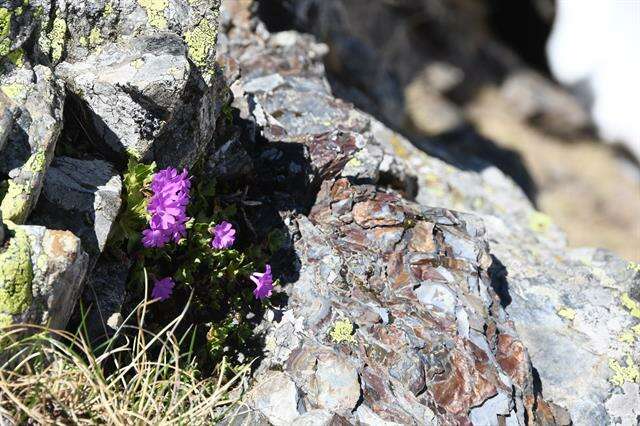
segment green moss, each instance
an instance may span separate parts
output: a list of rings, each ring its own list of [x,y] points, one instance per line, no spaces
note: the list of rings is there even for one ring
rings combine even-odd
[[[335,343],[355,343],[356,341],[353,335],[354,329],[353,325],[350,320],[346,319],[341,319],[335,322],[332,330],[329,334],[332,339]]]
[[[17,67],[22,67],[24,63],[24,53],[23,49],[17,49],[7,54],[7,59]]]
[[[188,52],[191,59],[195,64],[201,67],[204,67],[204,71],[210,72],[208,59],[211,49],[215,48],[217,33],[215,26],[210,23],[208,19],[204,18],[199,23],[194,29],[185,33],[184,38],[189,48]]]
[[[144,8],[147,14],[148,21],[151,26],[161,29],[167,28],[167,22],[164,16],[164,11],[168,4],[168,0],[138,0],[138,2],[142,8]]]
[[[10,98],[15,100],[19,100],[24,95],[25,91],[25,86],[21,84],[17,83],[10,83],[12,84],[1,85],[0,88],[1,91]]]
[[[28,202],[27,189],[25,186],[18,184],[9,179],[6,193],[0,204],[0,210],[4,219],[19,223],[23,223],[26,218],[28,211]]]
[[[14,315],[21,314],[28,308],[32,298],[31,288],[33,277],[33,270],[31,262],[31,250],[28,235],[18,227],[9,222],[7,227],[14,233],[13,237],[9,240],[9,244],[5,251],[0,254],[0,312],[5,314]]]
[[[50,43],[51,51],[51,55],[52,61],[57,63],[60,59],[62,55],[64,48],[67,27],[66,22],[61,18],[57,16],[56,17],[53,22],[51,31],[49,32],[48,36]]]

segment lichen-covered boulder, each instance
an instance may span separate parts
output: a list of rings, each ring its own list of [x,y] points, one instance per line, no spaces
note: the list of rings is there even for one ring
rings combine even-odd
[[[64,328],[74,308],[79,295],[87,268],[88,257],[82,250],[79,239],[69,232],[48,230],[44,227],[16,225],[7,221],[8,230],[5,243],[0,250],[0,324],[26,323],[47,325],[56,328]]]
[[[30,224],[42,225],[50,229],[69,230],[82,241],[82,247],[90,257],[90,270],[104,249],[121,206],[121,197],[122,185],[121,178],[110,164],[101,160],[82,160],[61,156],[54,159],[46,174],[43,191],[36,207],[29,220]]]
[[[405,163],[405,174],[415,176],[416,192],[407,191],[419,204],[472,212],[483,220],[494,261],[490,269],[492,282],[524,345],[528,348],[545,397],[568,408],[575,424],[637,423],[638,384],[640,380],[640,272],[636,266],[604,250],[569,248],[566,237],[550,217],[536,210],[520,188],[496,167],[469,157],[464,159],[468,169],[461,171],[452,152],[417,138],[412,142],[371,117],[357,120],[357,111],[335,100],[323,87],[324,72],[316,58],[318,42],[294,31],[266,35],[258,22],[237,11],[241,4],[231,1],[222,16],[229,20],[230,56],[237,59],[243,75],[234,88],[249,100],[241,111],[262,124],[261,132],[270,140],[295,140],[306,132],[329,131],[336,127],[354,130],[377,142],[376,148],[369,144],[348,163],[342,173],[367,178],[379,176],[391,187],[407,189],[408,179],[399,175],[393,161]],[[486,54],[513,71],[520,67],[510,59],[508,52],[488,43],[478,46],[480,38],[467,36],[473,31],[474,9],[454,10],[458,19],[448,21],[456,6],[429,9],[424,1],[402,3],[377,2],[299,0],[279,3],[289,8],[305,29],[309,29],[331,46],[326,62],[333,70],[332,89],[394,123],[401,124],[403,115],[392,108],[387,97],[402,94],[388,89],[391,76],[378,68],[391,69],[410,90],[415,86],[459,95],[480,80],[496,78],[476,56],[490,45]],[[569,95],[532,72],[512,72],[501,84],[500,94],[510,102],[510,113],[556,135],[578,134],[589,125],[584,112]],[[256,25],[259,41],[238,43],[239,31],[247,26],[244,36],[252,31],[249,24]],[[387,22],[395,35],[380,40],[379,23]],[[367,162],[377,162],[388,172],[367,173]],[[442,304],[447,304],[446,292],[434,290],[420,297],[439,295]],[[447,114],[428,117],[430,124],[443,125]],[[416,16],[425,17],[432,26],[413,25]],[[450,160],[450,164],[428,155],[425,150]],[[604,222],[604,227],[622,227],[621,223]],[[424,112],[425,106],[415,101],[415,111]],[[313,100],[303,94],[313,86]],[[432,102],[423,93],[415,98]],[[412,37],[412,31],[421,31],[422,37]],[[468,70],[475,78],[462,78]]]
[[[543,399],[535,385],[527,351],[502,307],[489,273],[493,266],[482,222],[473,216],[413,203],[417,188],[406,163],[376,139],[374,120],[331,95],[320,59],[327,49],[309,36],[293,32],[270,34],[239,2],[227,2],[223,11],[227,32],[220,38],[219,61],[224,62],[241,119],[258,123],[254,137],[257,174],[261,177],[262,214],[271,207],[282,213],[292,235],[296,269],[290,272],[279,260],[274,268],[283,267],[283,290],[287,295],[287,305],[268,312],[258,330],[264,332],[267,354],[256,371],[256,384],[247,395],[245,404],[275,424],[305,424],[304,419],[373,424],[395,423],[400,424],[526,424],[568,424],[565,411]],[[270,382],[277,383],[275,396]]]
[[[7,180],[0,182],[0,208],[5,219],[18,223],[23,223],[35,205],[41,191],[46,171],[53,156],[56,143],[62,127],[62,110],[64,98],[64,91],[60,81],[55,77],[49,68],[38,64],[32,68],[26,65],[0,76],[0,90],[14,102],[16,106],[10,131],[0,155],[0,176],[8,176]]]
[[[148,161],[156,160],[162,165],[191,165],[203,151],[213,134],[216,116],[215,104],[220,101],[187,59],[187,49],[181,38],[168,32],[151,35],[131,38],[118,43],[106,45],[82,61],[73,63],[65,62],[56,68],[56,73],[66,81],[68,89],[78,97],[88,112],[88,123],[98,141],[121,158],[129,154]]]
[[[202,153],[212,137],[220,110],[229,97],[214,61],[219,1],[151,0],[129,0],[118,2],[105,1],[89,2],[69,0],[55,6],[68,28],[63,61],[56,69],[56,74],[63,78],[74,95],[74,106],[80,119],[87,127],[94,145],[117,162],[123,162],[128,154],[147,161],[156,161],[162,166],[191,166]]]

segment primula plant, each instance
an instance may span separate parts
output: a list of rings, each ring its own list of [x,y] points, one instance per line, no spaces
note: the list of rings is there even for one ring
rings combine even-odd
[[[269,241],[263,245],[246,237],[243,232],[243,223],[235,219],[236,207],[232,204],[224,204],[216,195],[216,183],[212,180],[199,179],[187,170],[178,171],[172,167],[157,171],[154,164],[146,165],[130,159],[124,178],[126,208],[119,219],[114,243],[134,260],[129,282],[129,290],[135,301],[144,298],[155,299],[153,320],[160,326],[164,318],[172,318],[191,300],[186,322],[196,325],[196,337],[207,341],[208,356],[216,359],[235,348],[244,348],[251,337],[253,327],[247,318],[253,318],[269,300],[275,284],[270,265],[265,262],[271,245]],[[151,288],[144,287],[146,273]]]

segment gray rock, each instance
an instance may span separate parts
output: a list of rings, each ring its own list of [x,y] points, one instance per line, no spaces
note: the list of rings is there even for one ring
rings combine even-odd
[[[67,82],[69,90],[82,100],[91,118],[91,126],[99,140],[104,140],[109,150],[122,159],[128,154],[138,156],[147,161],[155,160],[162,166],[191,166],[204,151],[205,147],[212,137],[216,119],[224,97],[217,91],[218,87],[208,86],[187,58],[187,48],[180,36],[167,32],[150,35],[126,39],[116,43],[107,44],[83,60],[75,63],[64,62],[56,68],[56,72]]]
[[[434,283],[428,283],[423,283],[423,284],[415,290],[417,296],[420,302],[433,307],[445,313],[445,314],[454,315],[457,300],[455,294],[445,285]]]
[[[350,414],[360,399],[361,393],[359,378],[356,368],[345,359],[330,352],[324,354],[320,354],[317,359],[315,375],[311,380],[311,384],[310,393],[306,396],[312,401],[312,405],[323,408],[335,413],[346,415]]]
[[[327,410],[318,409],[314,409],[309,411],[302,415],[296,418],[291,424],[297,426],[328,426],[333,425],[339,422],[339,417],[333,413]]]
[[[101,257],[87,279],[82,297],[86,307],[89,308],[87,319],[87,333],[92,341],[111,336],[119,327],[124,319],[121,311],[125,300],[126,285],[131,261],[125,260],[118,260]]]
[[[324,408],[355,424],[357,420],[380,424],[469,423],[472,409],[488,404],[476,413],[484,418],[503,416],[523,425],[525,409],[541,423],[556,424],[549,404],[536,394],[528,356],[491,286],[488,272],[492,262],[483,225],[477,217],[440,208],[428,208],[406,200],[416,195],[414,171],[393,149],[404,142],[375,120],[332,96],[325,79],[320,52],[325,51],[311,37],[291,32],[275,37],[238,2],[224,2],[222,16],[227,17],[229,30],[218,46],[219,60],[237,71],[227,73],[241,118],[260,125],[256,130],[270,143],[255,155],[266,164],[260,187],[277,186],[277,195],[263,194],[269,207],[310,213],[287,216],[300,269],[284,277],[288,303],[283,316],[267,315],[256,331],[264,334],[267,354],[255,373],[259,384],[275,373],[295,381],[289,395],[299,395],[307,409]],[[430,283],[449,286],[453,295],[440,309],[420,302],[414,288]],[[498,181],[517,197],[523,195],[498,171]],[[299,205],[311,189],[305,183],[321,188],[307,205]],[[508,397],[508,405],[487,403],[499,393]],[[292,419],[295,397],[287,395]],[[459,172],[440,162],[443,172]],[[435,295],[424,294],[428,302],[439,300]],[[291,169],[292,162],[303,166]]]
[[[484,402],[481,406],[471,409],[469,417],[473,425],[497,426],[501,424],[501,418],[507,426],[518,425],[518,422],[515,416],[511,416],[509,415],[512,410],[511,403],[511,398],[507,395],[503,393],[498,393],[493,397]]]
[[[98,0],[87,2],[80,0],[66,0],[57,4],[60,16],[65,20],[69,35],[64,42],[68,62],[81,62],[107,44],[120,41],[133,36],[145,36],[168,31],[182,38],[188,47],[190,58],[203,78],[210,79],[214,73],[215,41],[217,36],[219,0],[197,1],[172,0],[160,1],[138,0],[120,0],[116,2],[108,0]]]
[[[81,291],[88,264],[88,256],[82,251],[80,240],[69,232],[49,230],[39,226],[9,225],[9,242],[5,250],[1,253],[0,296],[0,323],[26,323],[47,325],[53,328],[64,328],[74,308]]]
[[[640,416],[640,386],[636,383],[627,382],[623,385],[621,390],[613,394],[610,399],[606,402],[606,407],[611,416],[616,422],[622,426],[636,426],[638,419]]]
[[[0,91],[0,152],[2,152],[5,144],[8,139],[11,132],[14,121],[14,116],[16,112],[16,107],[13,101]]]
[[[99,160],[82,160],[66,157],[55,157],[46,175],[42,195],[30,219],[30,223],[46,226],[50,229],[70,230],[81,239],[83,248],[90,256],[91,270],[104,248],[121,206],[121,197],[122,185],[121,178],[109,163]]]
[[[279,372],[271,372],[261,377],[245,398],[245,403],[250,407],[258,411],[268,418],[269,422],[275,426],[283,426],[291,424],[304,411],[301,402],[300,396],[295,384],[285,373]]]
[[[4,218],[17,223],[23,223],[37,202],[44,180],[44,176],[53,156],[56,143],[62,127],[62,111],[64,92],[60,81],[55,78],[49,68],[37,64],[33,70],[26,66],[0,76],[0,89],[14,101],[17,106],[13,125],[0,157],[0,175],[5,175],[10,178],[4,183],[6,191],[0,205]]]

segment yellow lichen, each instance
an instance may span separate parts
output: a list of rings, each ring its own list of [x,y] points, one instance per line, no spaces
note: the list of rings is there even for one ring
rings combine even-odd
[[[138,2],[142,8],[144,8],[147,14],[148,21],[151,26],[161,29],[167,28],[167,21],[164,15],[164,11],[168,4],[168,0],[138,0]]]
[[[7,55],[10,51],[11,43],[9,36],[10,35],[11,19],[12,13],[6,8],[1,7],[0,10],[0,57]]]
[[[215,48],[217,34],[215,26],[210,23],[208,19],[203,18],[194,29],[185,33],[184,38],[188,46],[188,50],[189,56],[194,63],[199,66],[205,68],[205,72],[210,72],[207,68],[209,64],[208,60],[211,50]]]
[[[107,2],[105,5],[103,12],[103,16],[106,17],[110,16],[113,12],[113,8],[110,2]]]
[[[635,341],[635,338],[633,330],[627,330],[620,334],[618,338],[620,342],[631,344]]]
[[[98,45],[102,42],[102,37],[99,29],[95,27],[90,31],[90,33],[88,38],[88,42],[89,46],[94,47]]]
[[[609,366],[613,373],[612,377],[610,379],[611,383],[617,386],[621,386],[627,382],[635,382],[640,383],[640,370],[634,361],[631,355],[627,354],[625,361],[626,366],[622,366],[616,359],[609,359]]]
[[[56,17],[53,22],[51,31],[49,32],[48,37],[50,42],[51,52],[51,57],[53,62],[58,62],[62,55],[64,48],[67,27],[66,22],[61,18],[57,16]]]
[[[330,336],[335,343],[355,343],[356,341],[353,335],[354,329],[353,324],[346,318],[335,321],[332,331],[330,332]]]
[[[551,218],[547,215],[543,213],[535,211],[531,214],[529,218],[529,225],[532,230],[536,232],[543,233],[547,231],[551,225]]]
[[[576,312],[573,309],[565,307],[561,307],[557,312],[558,315],[569,320],[574,320],[576,316]]]
[[[629,261],[627,265],[627,269],[630,270],[637,271],[635,272],[640,272],[640,264],[636,263],[632,261]]]
[[[24,166],[25,170],[36,173],[36,172],[40,172],[44,170],[46,162],[46,157],[45,152],[40,150],[30,156]]]
[[[8,180],[8,187],[5,195],[0,204],[0,210],[4,219],[12,221],[16,223],[23,223],[26,218],[28,211],[28,198],[27,189],[24,185],[16,184],[13,180]]]
[[[623,294],[620,299],[622,304],[625,308],[629,310],[631,315],[637,318],[640,318],[640,303],[639,303],[632,299],[630,297],[627,293],[623,293]]]
[[[86,37],[85,36],[81,36],[78,41],[81,46],[86,47],[88,46],[88,42]]]
[[[9,83],[11,84],[1,85],[0,90],[6,95],[10,98],[17,100],[21,99],[25,93],[25,86],[21,84],[17,83]]]
[[[144,62],[141,58],[137,58],[131,62],[131,64],[135,69],[139,69],[143,66]]]
[[[22,313],[27,309],[31,301],[32,296],[31,287],[33,276],[33,271],[31,261],[31,250],[28,235],[21,229],[10,222],[7,222],[8,228],[13,232],[13,236],[9,241],[9,245],[0,255],[0,313],[10,315],[14,315]]]

